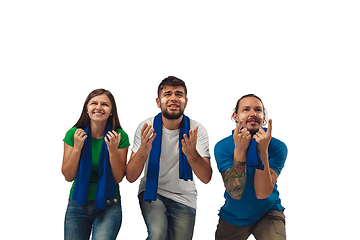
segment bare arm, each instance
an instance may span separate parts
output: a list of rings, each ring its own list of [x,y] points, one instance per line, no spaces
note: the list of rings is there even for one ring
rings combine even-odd
[[[153,128],[152,130],[152,125],[149,125],[145,123],[141,130],[141,144],[139,149],[136,153],[132,152],[129,162],[126,167],[126,176],[127,180],[131,183],[137,180],[140,176],[142,172],[149,153],[150,153],[152,146],[152,142],[156,135],[157,134],[153,134],[154,130]]]
[[[246,153],[252,137],[249,131],[245,128],[241,129],[242,119],[237,125],[237,127],[235,128],[233,136],[235,145],[233,165],[232,168],[226,170],[222,172],[222,177],[227,191],[230,196],[235,199],[241,199],[244,190],[246,185],[246,175],[247,177],[246,168]]]
[[[125,175],[126,160],[127,158],[128,147],[122,149],[118,149],[118,147],[120,143],[121,137],[121,133],[117,134],[116,131],[112,130],[114,131],[109,131],[106,136],[107,137],[104,137],[109,153],[109,160],[111,167],[112,172],[115,182],[117,183],[121,182]]]
[[[256,169],[254,180],[254,184],[256,195],[258,199],[264,199],[268,197],[272,192],[275,184],[278,177],[277,173],[272,169],[269,166],[268,151],[268,147],[271,139],[272,125],[272,121],[270,118],[269,123],[269,127],[267,133],[261,128],[258,133],[254,135],[254,138],[257,142],[257,148],[264,165],[264,171]]]
[[[79,165],[80,158],[81,152],[84,142],[87,137],[85,133],[82,129],[78,129],[75,131],[74,138],[74,147],[71,146],[65,143],[64,144],[64,151],[62,167],[62,173],[64,176],[66,181],[71,182],[76,178],[77,173]]]
[[[201,157],[197,151],[196,148],[198,127],[195,127],[194,130],[190,130],[189,133],[189,139],[186,134],[184,134],[184,138],[182,141],[182,149],[184,153],[187,157],[189,163],[192,169],[195,174],[202,182],[206,184],[211,180],[212,174],[212,169],[210,163],[210,159],[207,157]]]
[[[225,187],[228,193],[232,198],[237,199],[241,199],[244,190],[246,185],[246,179],[247,175],[246,170],[246,155],[242,154],[241,154],[236,157],[241,160],[237,160],[235,157],[232,168],[226,170],[221,173]]]

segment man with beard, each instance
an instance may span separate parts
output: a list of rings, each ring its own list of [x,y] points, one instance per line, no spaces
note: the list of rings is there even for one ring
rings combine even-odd
[[[135,134],[131,157],[126,169],[126,176],[129,182],[135,182],[144,170],[144,174],[140,181],[138,198],[143,217],[148,230],[148,240],[185,240],[192,239],[196,212],[197,191],[193,179],[192,172],[205,184],[211,180],[212,170],[210,163],[209,143],[206,129],[200,124],[184,115],[184,111],[187,105],[187,89],[185,83],[176,77],[170,76],[162,81],[158,88],[157,106],[161,109],[161,113],[140,123]]]
[[[214,150],[216,162],[223,179],[226,190],[224,196],[226,201],[219,213],[220,218],[215,235],[215,240],[246,240],[252,233],[257,240],[281,240],[286,239],[284,207],[282,205],[280,200],[276,182],[284,166],[287,155],[287,148],[285,144],[279,140],[272,137],[272,119],[269,120],[268,129],[262,127],[266,122],[266,112],[262,100],[254,94],[248,94],[238,100],[232,117],[237,124],[235,129],[231,135],[217,143]]]

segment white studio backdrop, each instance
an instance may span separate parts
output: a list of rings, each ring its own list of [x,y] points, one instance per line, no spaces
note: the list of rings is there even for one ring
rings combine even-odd
[[[186,81],[189,101],[185,113],[205,126],[209,134],[213,173],[212,181],[207,186],[196,180],[199,195],[194,240],[213,239],[218,219],[218,211],[224,202],[224,186],[213,155],[214,144],[229,135],[235,126],[231,119],[232,109],[243,94],[253,93],[261,97],[273,122],[273,136],[285,142],[289,151],[287,162],[277,182],[286,216],[288,239],[323,239],[328,238],[355,239],[357,235],[355,218],[360,212],[356,199],[359,181],[356,176],[359,165],[357,127],[359,119],[358,96],[360,43],[359,22],[360,4],[356,1],[133,1],[126,3],[119,1],[6,1],[0,2],[0,74],[2,94],[2,127],[1,162],[2,215],[6,223],[1,226],[2,234],[12,239],[63,239],[63,222],[71,183],[66,182],[61,173],[63,146],[62,138],[78,119],[86,97],[93,89],[102,88],[110,90],[115,96],[121,123],[130,138],[129,157],[136,128],[141,121],[158,113],[155,100],[159,83],[170,74]],[[146,239],[146,228],[138,205],[137,194],[139,180],[131,185],[125,178],[120,184],[122,198],[123,222],[117,239]]]

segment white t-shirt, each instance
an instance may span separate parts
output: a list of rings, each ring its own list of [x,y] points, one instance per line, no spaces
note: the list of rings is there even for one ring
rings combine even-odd
[[[168,198],[185,205],[196,209],[197,193],[195,182],[190,180],[186,181],[179,178],[179,129],[175,130],[168,130],[163,125],[162,134],[162,142],[160,160],[158,188],[158,194],[164,197]],[[198,127],[197,145],[196,148],[200,156],[210,158],[208,134],[205,128],[199,123],[190,119],[190,129],[194,129],[197,125]],[[139,124],[134,137],[134,142],[132,152],[136,153],[140,147],[141,143],[141,129],[145,123],[153,126],[154,117],[151,117]],[[144,168],[144,174],[140,181],[139,189],[139,193],[145,190],[149,153]],[[193,180],[195,180],[195,174],[193,174]]]

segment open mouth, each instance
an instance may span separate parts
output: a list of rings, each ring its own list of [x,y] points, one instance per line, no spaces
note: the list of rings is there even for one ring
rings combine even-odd
[[[172,104],[168,106],[170,110],[176,110],[180,107],[176,104]]]
[[[94,112],[94,115],[99,116],[105,115],[103,114],[105,113],[98,112]]]
[[[253,124],[257,124],[260,122],[256,119],[252,118],[252,119],[247,120],[247,123]]]

